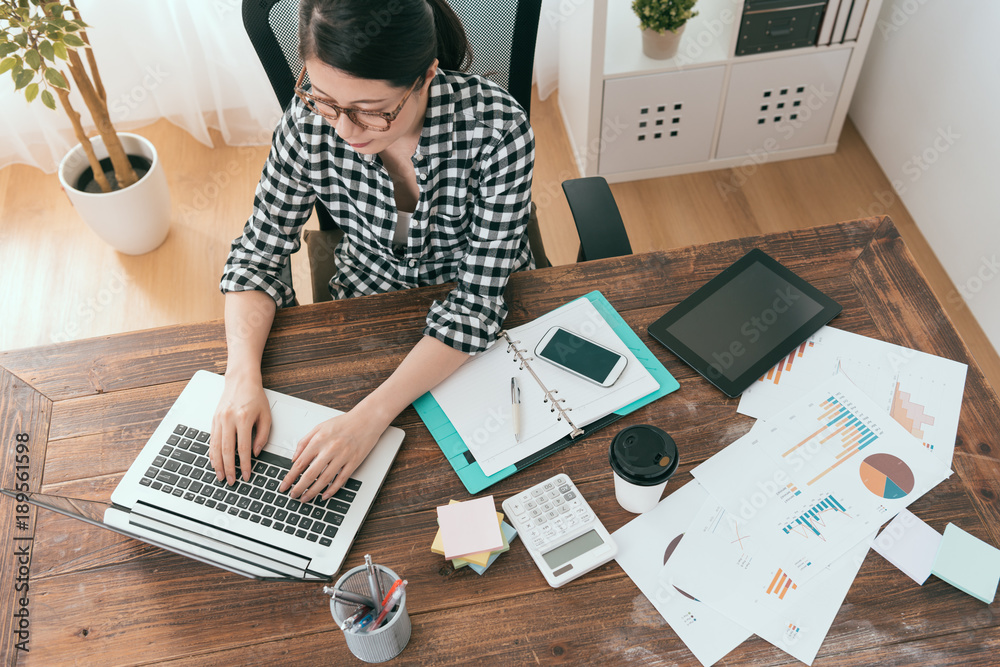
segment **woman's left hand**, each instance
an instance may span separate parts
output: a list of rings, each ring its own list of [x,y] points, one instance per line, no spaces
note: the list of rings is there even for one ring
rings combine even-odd
[[[358,406],[346,413],[323,422],[314,427],[298,444],[293,459],[293,465],[279,486],[279,492],[291,487],[290,496],[308,502],[333,482],[323,495],[324,499],[329,498],[340,488],[371,451],[386,427],[377,420],[368,418]]]

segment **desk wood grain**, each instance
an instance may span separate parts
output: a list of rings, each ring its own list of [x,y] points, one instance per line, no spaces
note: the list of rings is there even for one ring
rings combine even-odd
[[[513,276],[507,291],[510,327],[528,321],[579,295],[598,288],[681,383],[681,389],[583,441],[488,489],[497,502],[560,471],[570,475],[612,532],[633,518],[616,504],[605,452],[613,433],[631,423],[663,425],[681,445],[681,463],[672,488],[689,482],[691,469],[750,429],[753,420],[736,413],[737,399],[727,399],[647,335],[646,326],[752,247],[760,247],[845,306],[835,326],[970,364],[952,477],[913,504],[912,510],[940,531],[950,521],[994,544],[1000,544],[1000,443],[996,437],[1000,406],[889,219],[875,218],[816,228],[528,272]],[[8,662],[45,665],[101,660],[113,664],[360,664],[351,657],[330,618],[327,601],[316,584],[276,584],[251,581],[45,511],[33,519],[29,653],[15,651],[8,632],[0,645]],[[409,580],[408,605],[414,632],[399,664],[465,664],[473,658],[485,664],[698,664],[614,561],[560,589],[550,589],[519,542],[482,577],[467,569],[458,570],[428,549],[436,528],[434,507],[468,495],[411,407],[393,422],[407,433],[402,449],[344,566],[357,565],[368,552]],[[79,498],[106,499],[191,375],[198,369],[225,372],[225,346],[221,320],[0,353],[0,427],[3,483],[10,482],[13,433],[31,429],[33,488]],[[349,408],[390,374],[419,337],[429,303],[447,293],[448,285],[279,311],[262,362],[265,384],[270,388],[342,409]],[[993,664],[1000,641],[996,605],[985,605],[934,578],[920,588],[874,553],[862,568],[820,652],[817,665]],[[727,657],[726,664],[785,665],[795,661],[756,637]],[[0,603],[8,620],[17,608],[5,553]],[[17,532],[12,503],[0,504],[0,524],[9,545]]]

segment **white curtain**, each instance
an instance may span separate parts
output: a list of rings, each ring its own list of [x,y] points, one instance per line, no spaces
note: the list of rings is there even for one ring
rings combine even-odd
[[[241,0],[76,0],[85,21],[92,26],[88,32],[107,93],[110,116],[118,130],[125,131],[149,124],[162,117],[181,127],[205,145],[212,146],[208,128],[219,130],[226,145],[267,144],[282,112],[242,25]],[[10,164],[28,164],[52,174],[67,151],[78,142],[61,107],[51,112],[37,99],[29,106],[20,90],[15,93],[9,73],[0,77],[0,168]],[[567,7],[560,7],[560,0],[543,0],[535,58],[535,79],[542,100],[548,97],[558,85],[559,26]],[[70,97],[89,131],[94,129],[82,100],[75,91]]]
[[[545,99],[558,87],[559,33],[559,27],[565,16],[565,12],[576,10],[576,3],[568,3],[568,9],[566,0],[543,0],[541,8],[534,63],[534,81],[541,99]]]
[[[92,27],[87,30],[107,93],[110,116],[119,131],[145,126],[162,116],[187,131],[200,142],[212,146],[208,128],[219,129],[225,143],[232,145],[267,144],[282,112],[243,27],[240,0],[76,0],[83,18]],[[0,167],[18,163],[32,165],[50,173],[55,171],[64,154],[77,143],[68,119],[59,106],[55,112],[44,107],[38,99],[28,105],[20,91],[15,92],[9,73],[0,77]],[[85,126],[92,127],[86,108],[78,94],[72,94],[74,107],[83,114]]]

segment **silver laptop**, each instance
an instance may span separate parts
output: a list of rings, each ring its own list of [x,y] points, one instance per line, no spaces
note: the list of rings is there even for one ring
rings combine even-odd
[[[265,389],[271,407],[272,425],[267,446],[252,462],[250,481],[244,482],[239,471],[233,487],[217,481],[208,456],[208,440],[211,421],[224,387],[224,377],[205,371],[197,371],[116,488],[103,514],[103,523],[78,511],[84,501],[47,502],[42,494],[32,494],[31,502],[254,579],[329,580],[338,572],[376,496],[401,445],[405,432],[393,426],[387,429],[347,483],[326,502],[317,497],[305,504],[276,489],[289,469],[297,442],[318,424],[342,412]]]

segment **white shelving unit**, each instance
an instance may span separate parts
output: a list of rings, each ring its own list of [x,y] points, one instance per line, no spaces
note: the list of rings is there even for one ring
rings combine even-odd
[[[688,22],[677,56],[668,60],[653,60],[642,55],[640,30],[629,0],[573,0],[574,11],[563,13],[560,30],[559,105],[581,175],[599,175],[616,182],[733,167],[748,163],[834,153],[863,61],[877,21],[882,0],[869,0],[857,41],[742,56],[734,56],[743,12],[743,0],[700,0],[695,8],[700,14]]]

